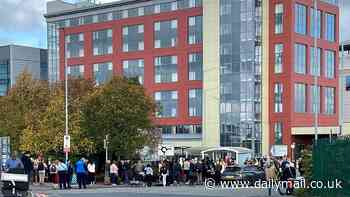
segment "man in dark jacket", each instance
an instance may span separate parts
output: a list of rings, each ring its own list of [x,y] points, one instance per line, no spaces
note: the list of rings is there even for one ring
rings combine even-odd
[[[24,167],[25,172],[28,176],[29,183],[32,183],[32,178],[31,180],[32,176],[33,168],[33,164],[30,158],[30,154],[28,151],[24,153],[21,158],[21,161]]]

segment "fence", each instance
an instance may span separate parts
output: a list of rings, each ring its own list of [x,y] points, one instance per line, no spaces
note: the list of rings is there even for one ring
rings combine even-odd
[[[318,141],[317,145],[314,145],[313,152],[313,180],[322,181],[324,189],[313,189],[313,195],[321,197],[350,197],[350,139],[339,139],[331,141],[328,139],[323,139]],[[334,184],[332,185],[332,181],[336,182],[334,181],[339,180],[342,182],[342,189],[338,188],[324,188],[330,186],[337,186]]]

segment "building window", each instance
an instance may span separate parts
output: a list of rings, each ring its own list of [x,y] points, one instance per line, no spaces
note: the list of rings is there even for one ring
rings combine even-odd
[[[325,87],[323,88],[324,92],[324,113],[329,115],[334,114],[335,110],[335,88],[329,87]]]
[[[276,145],[280,145],[283,144],[283,127],[281,122],[276,122],[274,125],[275,137],[274,135],[275,139],[275,141],[274,139]]]
[[[282,73],[283,71],[283,44],[275,44],[275,70],[274,68],[275,73]]]
[[[202,43],[202,16],[192,16],[194,17],[189,17],[188,22],[188,44],[197,44]]]
[[[175,117],[177,116],[178,96],[178,92],[176,91],[163,91],[159,92],[155,92],[155,100],[158,105],[158,110],[156,114],[156,117],[161,118],[171,117]]]
[[[178,21],[176,20],[172,20],[168,21],[163,21],[155,22],[154,25],[154,36],[155,34],[154,43],[154,48],[164,48],[175,47],[177,44],[177,31]]]
[[[161,56],[155,58],[155,83],[164,83],[177,82],[178,80],[177,67],[177,56]]]
[[[321,11],[319,10],[317,10],[317,13],[315,13],[315,10],[316,9],[311,8],[310,11],[310,33],[312,37],[321,38]],[[314,26],[315,20],[315,15],[316,14],[316,26]]]
[[[279,83],[276,83],[274,89],[274,97],[275,107],[275,111],[276,113],[283,112],[283,84]]]
[[[325,77],[331,79],[335,78],[334,77],[335,67],[335,53],[334,51],[326,50],[325,53]]]
[[[203,76],[203,57],[202,53],[192,53],[188,55],[189,69],[189,73],[188,79],[191,80],[202,80]]]
[[[350,76],[346,76],[346,91],[350,91]]]
[[[335,15],[327,13],[325,15],[325,38],[326,40],[334,42],[335,40]]]
[[[144,60],[142,59],[139,59],[135,60],[124,60],[123,63],[123,75],[128,78],[133,78],[137,79],[140,84],[143,84],[144,82]]]
[[[321,49],[319,48],[317,48],[317,61],[315,61],[315,49],[314,47],[310,47],[310,74],[314,76],[320,76],[321,70]]]
[[[338,0],[321,0],[330,4],[336,5],[337,7],[338,3],[339,5]]]
[[[93,70],[94,78],[96,82],[96,85],[104,84],[105,83],[111,79],[113,74],[112,69],[113,71],[113,64],[110,62],[105,62],[107,63],[103,63],[93,64]]]
[[[312,85],[311,88],[311,109],[312,113],[319,113],[320,111],[320,88],[321,87],[317,86],[317,89],[315,85]]]
[[[113,53],[112,44],[112,29],[107,29],[105,30],[97,31],[93,32],[93,55],[97,56],[98,55],[104,55],[111,54]]]
[[[133,25],[131,26],[127,26],[123,27],[123,47],[123,52],[137,51],[141,51],[144,50],[144,25]]]
[[[281,3],[275,5],[275,34],[278,34],[283,33],[283,4]]]
[[[306,24],[307,18],[307,13],[306,6],[299,4],[295,4],[295,32],[301,34],[306,35],[307,23]]]
[[[68,66],[67,71],[67,73],[69,77],[78,78],[83,78],[84,76],[84,65],[70,65],[72,66]]]
[[[189,116],[201,116],[202,114],[202,89],[191,89],[190,88],[188,97],[189,101],[189,109],[188,107],[189,112]]]
[[[0,62],[0,96],[5,96],[7,93],[8,89],[10,85],[10,73],[9,62],[7,61],[2,61],[4,62]]]
[[[306,45],[300,44],[295,44],[294,49],[295,47],[294,60],[294,65],[295,73],[302,74],[306,74]]]
[[[84,55],[84,34],[82,33],[78,33],[80,34],[74,34],[68,35],[65,37],[66,41],[66,53],[67,58],[79,57],[83,57]]]
[[[294,102],[295,112],[299,113],[303,113],[306,112],[306,85],[304,84],[296,83],[294,89]]]

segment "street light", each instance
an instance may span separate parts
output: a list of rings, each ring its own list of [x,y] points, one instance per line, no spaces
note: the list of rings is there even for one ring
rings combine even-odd
[[[66,39],[65,30],[63,27],[64,43],[64,52],[65,50],[64,57],[64,61],[65,83],[65,132],[64,141],[69,138],[70,141],[69,135],[68,128],[68,108],[68,81],[67,56],[67,48]],[[69,149],[71,147],[68,147],[65,151],[64,149],[65,153],[66,163],[68,163]],[[67,141],[66,143],[68,143]],[[69,144],[70,146],[70,143]]]

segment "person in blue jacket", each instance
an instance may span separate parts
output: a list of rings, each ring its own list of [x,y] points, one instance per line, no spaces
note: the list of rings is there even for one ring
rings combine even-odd
[[[84,158],[81,158],[80,160],[76,162],[75,166],[76,170],[75,170],[77,175],[77,179],[79,187],[80,190],[82,188],[82,185],[85,190],[86,188],[86,181],[87,169],[86,162]]]

